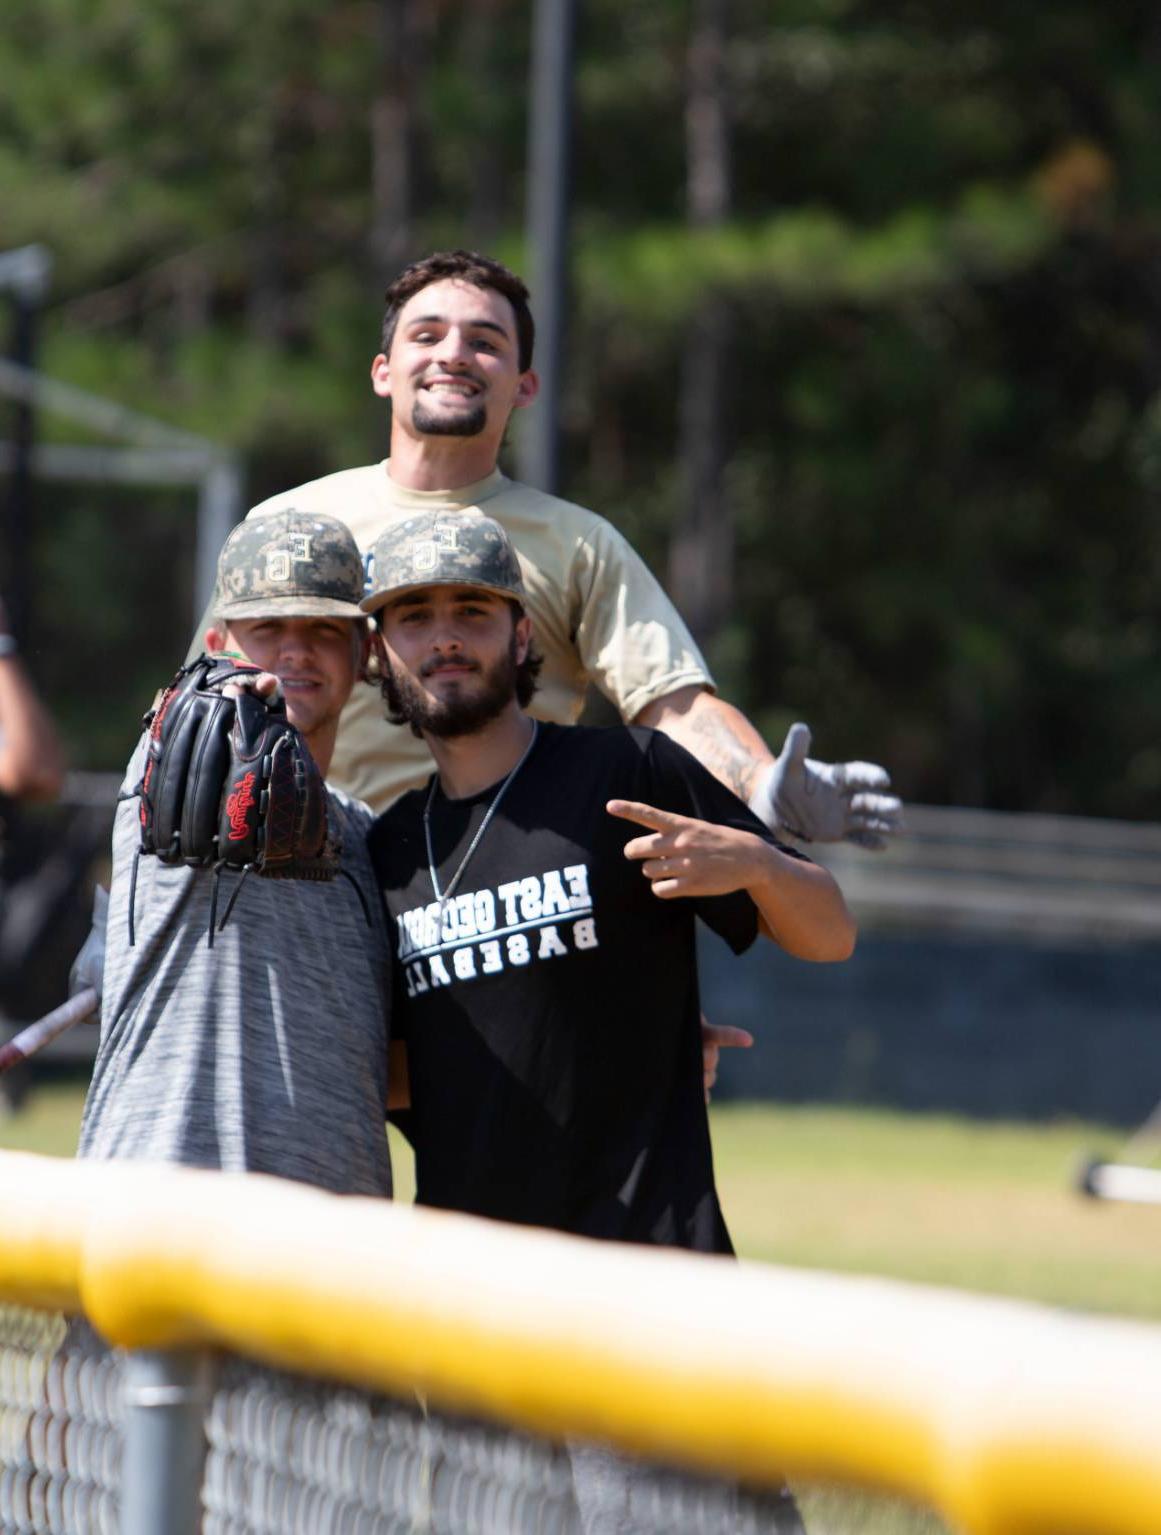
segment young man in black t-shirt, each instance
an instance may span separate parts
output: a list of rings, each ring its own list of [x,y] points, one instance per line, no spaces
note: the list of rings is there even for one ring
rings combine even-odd
[[[845,959],[853,945],[853,922],[829,873],[778,845],[749,810],[680,746],[645,728],[593,730],[537,722],[526,713],[536,674],[519,565],[500,525],[478,513],[430,513],[396,526],[375,548],[376,590],[362,605],[378,619],[390,716],[424,735],[439,769],[427,788],[405,795],[376,822],[369,845],[395,935],[394,1035],[406,1043],[420,1202],[590,1236],[727,1253],[732,1249],[717,1200],[703,1093],[694,922],[699,916],[740,953],[761,931],[801,958]]]

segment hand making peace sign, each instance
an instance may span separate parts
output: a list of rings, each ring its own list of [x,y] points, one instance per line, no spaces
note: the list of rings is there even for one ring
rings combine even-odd
[[[640,862],[643,874],[650,880],[653,894],[662,899],[717,896],[746,889],[758,909],[760,930],[792,955],[811,960],[845,959],[852,952],[856,926],[831,875],[821,866],[787,855],[755,833],[740,828],[707,822],[633,801],[614,799],[605,804],[609,814],[646,828],[647,834],[632,838],[623,848],[626,858]]]
[[[635,837],[623,848],[626,858],[640,861],[643,874],[651,881],[653,893],[661,899],[721,895],[746,888],[762,877],[771,849],[759,835],[737,828],[706,822],[638,802],[615,799],[605,805],[610,814],[649,829],[649,835]]]

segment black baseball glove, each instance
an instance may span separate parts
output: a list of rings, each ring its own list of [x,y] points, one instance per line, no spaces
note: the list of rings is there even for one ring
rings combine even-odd
[[[267,877],[330,880],[339,872],[339,850],[328,833],[326,786],[302,736],[288,721],[284,700],[267,701],[246,687],[235,698],[223,695],[223,686],[257,676],[257,668],[203,655],[179,671],[143,722],[150,735],[144,774],[139,787],[141,854],[155,855],[162,863],[254,873]],[[236,887],[222,922],[223,927],[238,891]]]

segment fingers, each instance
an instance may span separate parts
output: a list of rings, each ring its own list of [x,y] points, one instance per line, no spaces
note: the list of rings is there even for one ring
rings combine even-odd
[[[905,829],[902,802],[893,796],[864,794],[854,796],[850,804],[850,822],[846,835],[847,840],[871,850],[880,851],[886,847],[888,837],[902,833]]]
[[[625,858],[634,859],[646,859],[659,856],[672,849],[672,841],[669,836],[656,833],[649,836],[635,838],[626,843],[623,850]]]
[[[846,834],[845,840],[868,851],[879,852],[884,851],[888,845],[886,836],[879,832],[861,828],[854,828]]]
[[[754,1043],[754,1037],[749,1031],[735,1026],[710,1024],[703,1016],[701,1027],[703,1050],[712,1045],[718,1048],[751,1048]]]
[[[883,801],[875,797],[868,797],[876,801],[865,805],[859,803],[857,799],[850,805],[849,828],[893,835],[903,832],[905,828],[902,804],[897,801]]]
[[[879,790],[890,789],[891,779],[888,771],[879,765],[863,761],[854,761],[829,765],[829,772],[836,787],[849,791],[864,790]]]
[[[664,867],[665,862],[675,861],[665,856],[675,853],[674,838],[688,823],[688,818],[638,802],[615,799],[607,802],[606,809],[612,815],[650,828],[652,834],[631,839],[624,847],[624,856],[631,860],[643,860],[642,871],[653,881],[675,871]],[[654,891],[659,894],[673,894],[673,890],[661,891],[655,882]]]
[[[804,764],[809,752],[812,737],[810,727],[801,721],[791,725],[784,742],[780,756],[789,763]]]
[[[671,853],[667,856],[652,857],[641,863],[641,872],[650,881],[652,893],[660,898],[669,899],[696,893],[693,888],[695,871],[694,861],[687,855]]]
[[[691,872],[692,865],[689,857],[678,855],[659,856],[647,859],[641,866],[641,872],[652,881],[674,879]]]
[[[903,809],[902,802],[897,796],[866,793],[857,793],[850,798],[851,812],[872,818],[879,818],[893,822],[901,819]]]
[[[902,802],[894,797],[867,794],[854,796],[851,802],[850,823],[844,837],[851,843],[872,851],[882,851],[888,846],[888,837],[905,832],[905,826]]]
[[[639,802],[617,799],[612,799],[605,804],[607,812],[616,817],[624,819],[658,832],[666,832],[675,830],[685,823],[686,818],[671,812],[661,810]]]
[[[706,1104],[710,1101],[711,1091],[716,1082],[720,1061],[720,1051],[724,1048],[749,1048],[754,1044],[754,1038],[747,1030],[733,1026],[711,1024],[703,1013],[700,1020],[703,1062],[703,1087]]]
[[[719,1059],[719,1050],[717,1046],[709,1046],[703,1045],[703,1089],[705,1101],[708,1105],[711,1098],[711,1091],[716,1082],[717,1078]]]
[[[269,701],[276,697],[280,686],[277,676],[268,672],[245,675],[236,681],[225,683],[221,689],[223,696],[237,698],[244,692],[252,692],[258,696]]]
[[[700,1019],[703,1065],[703,1091],[706,1104],[710,1103],[711,1091],[717,1078],[720,1055],[720,1045],[715,1036],[717,1032],[702,1012]]]

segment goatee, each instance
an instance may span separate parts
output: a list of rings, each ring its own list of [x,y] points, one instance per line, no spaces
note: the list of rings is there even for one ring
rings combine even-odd
[[[426,401],[418,397],[413,404],[412,423],[415,431],[427,435],[472,436],[481,434],[486,424],[486,410],[482,401],[473,402],[470,408],[461,412],[445,415],[429,410]]]

